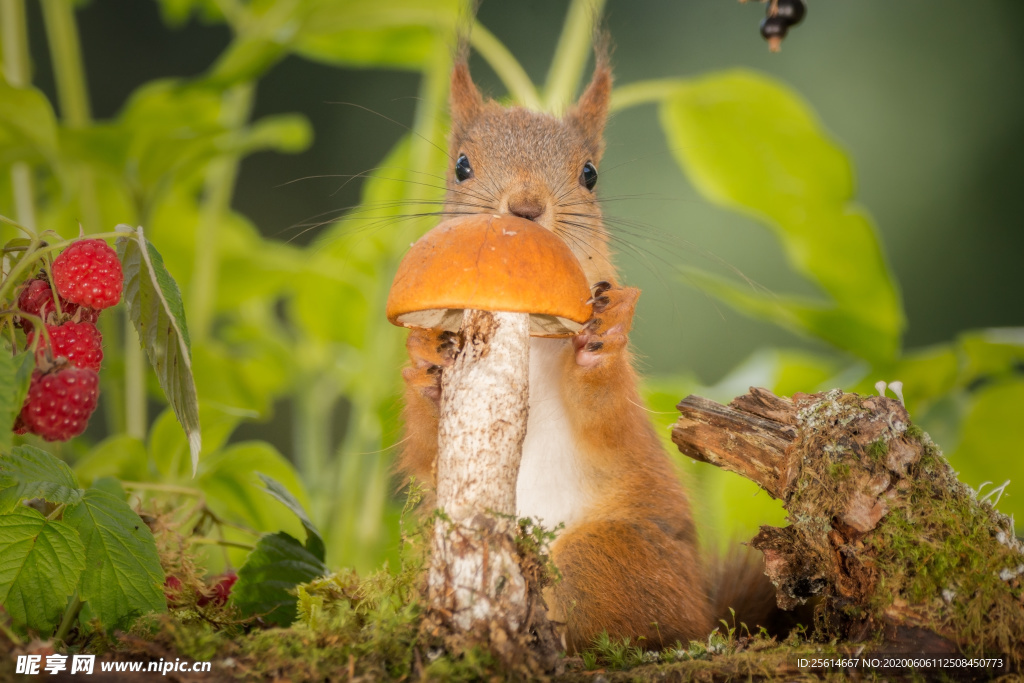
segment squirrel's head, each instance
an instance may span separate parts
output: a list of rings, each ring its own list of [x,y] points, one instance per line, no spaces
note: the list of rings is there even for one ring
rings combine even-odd
[[[464,60],[455,66],[451,81],[450,107],[452,126],[449,144],[450,167],[447,174],[447,213],[457,215],[465,213],[511,214],[532,220],[560,236],[576,254],[592,282],[614,279],[599,202],[595,193],[603,147],[603,131],[608,110],[612,78],[606,59],[599,56],[591,81],[579,99],[561,118],[519,107],[504,107],[492,100],[485,100],[474,84]]]

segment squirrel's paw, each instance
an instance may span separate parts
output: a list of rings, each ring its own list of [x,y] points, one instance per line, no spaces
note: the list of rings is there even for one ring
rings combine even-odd
[[[457,333],[449,331],[420,330],[416,329],[410,332],[406,345],[411,364],[402,370],[402,375],[407,385],[418,390],[424,397],[439,405],[441,391],[440,379],[443,369],[452,365],[461,349],[461,342]]]
[[[593,309],[593,317],[573,339],[577,364],[582,367],[595,367],[604,359],[625,349],[637,301],[640,293],[639,289],[628,287],[615,287],[607,282],[600,282],[595,285],[592,299]]]

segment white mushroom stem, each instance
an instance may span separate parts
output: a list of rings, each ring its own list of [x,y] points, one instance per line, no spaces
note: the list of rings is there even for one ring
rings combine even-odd
[[[515,632],[527,617],[527,587],[519,567],[513,534],[516,508],[516,486],[528,416],[529,314],[493,313],[466,310],[462,326],[463,348],[452,367],[443,371],[436,480],[438,505],[445,514],[435,523],[429,580],[430,605],[436,612],[446,615],[454,626],[462,631],[499,626],[508,633]]]

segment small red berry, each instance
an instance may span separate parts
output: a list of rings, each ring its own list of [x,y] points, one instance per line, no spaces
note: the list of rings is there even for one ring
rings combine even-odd
[[[20,423],[30,432],[38,435],[49,441],[64,441],[82,433],[87,426],[89,418],[97,406],[99,390],[97,373],[92,370],[65,365],[47,373],[37,370],[33,372],[28,395],[19,416]]]
[[[73,365],[80,368],[87,368],[99,372],[103,356],[101,334],[94,324],[87,322],[77,323],[71,321],[58,325],[45,325],[50,339],[51,358],[65,357]],[[41,364],[46,355],[47,348],[44,340],[40,340],[36,353],[37,365]],[[35,332],[28,334],[28,345],[33,344]]]
[[[115,251],[100,239],[74,241],[53,261],[53,275],[56,288],[61,297],[71,302],[96,309],[103,309],[114,305],[120,300],[123,278],[121,266]]]
[[[172,607],[180,605],[181,594],[183,585],[180,579],[176,576],[172,575],[168,575],[165,579],[164,586],[164,592],[168,605]]]
[[[50,285],[43,279],[32,279],[23,284],[17,302],[17,308],[21,311],[45,319],[46,315],[45,307],[53,308],[53,297]],[[30,330],[32,326],[30,321],[22,319],[21,324],[24,329]]]
[[[45,321],[54,322],[56,317],[51,321],[51,314],[55,313],[54,297],[48,282],[44,279],[33,279],[23,284],[17,303],[17,307],[20,311],[37,316]],[[73,303],[67,301],[61,297],[60,302],[62,315],[58,320],[72,320],[78,322],[97,323],[100,311]],[[21,318],[18,323],[26,332],[30,332],[33,327],[32,322],[25,318]]]
[[[216,582],[212,587],[212,594],[207,594],[201,595],[197,603],[200,606],[204,606],[210,603],[221,605],[226,604],[230,596],[231,591],[234,584],[237,580],[237,573],[230,571],[217,578]]]

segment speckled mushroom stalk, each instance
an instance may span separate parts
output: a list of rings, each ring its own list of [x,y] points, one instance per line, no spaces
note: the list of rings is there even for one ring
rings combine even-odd
[[[436,521],[428,583],[432,608],[449,614],[454,625],[463,631],[502,628],[513,634],[526,619],[528,604],[526,583],[520,571],[513,536],[515,528],[516,486],[528,414],[529,340],[529,314],[466,310],[461,331],[464,347],[452,367],[443,372],[437,464],[437,503],[446,515]]]

